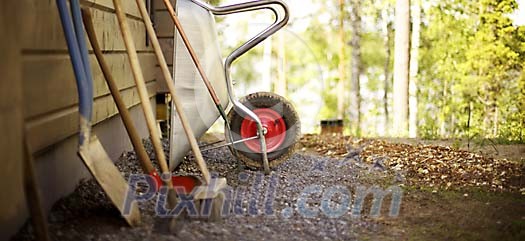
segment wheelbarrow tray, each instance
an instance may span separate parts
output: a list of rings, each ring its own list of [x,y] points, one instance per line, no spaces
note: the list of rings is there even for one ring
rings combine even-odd
[[[228,96],[225,76],[221,53],[218,42],[217,31],[214,18],[210,12],[188,0],[177,0],[177,10],[179,19],[207,75],[221,102],[222,106],[227,107],[227,112],[231,107]],[[196,137],[201,137],[217,120],[220,115],[187,50],[183,43],[179,34],[175,31],[174,38],[174,80],[177,94],[183,103],[183,110],[188,117],[192,129]],[[171,170],[175,169],[181,162],[190,149],[190,146],[176,112],[172,111],[171,122],[169,160]],[[172,106],[172,110],[176,107]]]

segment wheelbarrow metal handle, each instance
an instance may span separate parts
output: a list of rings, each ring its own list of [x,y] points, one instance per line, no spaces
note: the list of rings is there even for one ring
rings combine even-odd
[[[289,10],[287,5],[282,0],[265,0],[253,1],[217,7],[197,0],[189,0],[197,5],[209,11],[215,15],[226,15],[257,10],[266,9],[271,10],[274,14],[276,18],[274,22],[269,26],[252,38],[233,51],[225,60],[225,69],[229,70],[231,65],[235,60],[282,28],[288,23],[289,17]],[[276,7],[276,4],[282,8],[284,15],[280,17],[279,11]],[[226,77],[230,79],[230,74],[226,72]]]

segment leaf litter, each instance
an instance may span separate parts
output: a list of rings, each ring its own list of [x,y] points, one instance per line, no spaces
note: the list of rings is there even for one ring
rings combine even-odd
[[[306,134],[300,139],[304,150],[312,150],[322,155],[341,159],[356,158],[366,163],[377,165],[384,165],[388,171],[403,173],[407,185],[430,188],[435,190],[442,189],[456,189],[477,187],[492,191],[508,191],[525,193],[525,164],[503,159],[498,159],[463,150],[459,150],[446,146],[428,145],[420,144],[414,145],[389,142],[377,139],[367,139],[338,135],[322,135]]]

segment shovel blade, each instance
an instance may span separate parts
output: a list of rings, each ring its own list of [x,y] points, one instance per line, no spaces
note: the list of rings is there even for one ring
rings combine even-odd
[[[90,172],[115,206],[116,206],[128,224],[133,227],[140,224],[140,213],[138,206],[134,201],[132,204],[129,214],[124,215],[124,210],[125,198],[127,194],[129,186],[128,184],[122,176],[120,172],[109,157],[98,139],[95,135],[91,135],[89,142],[80,147],[79,155]]]

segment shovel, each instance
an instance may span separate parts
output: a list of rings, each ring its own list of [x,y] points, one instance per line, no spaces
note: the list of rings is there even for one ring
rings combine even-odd
[[[129,213],[123,213],[124,209],[124,199],[128,190],[128,185],[117,168],[107,154],[96,136],[91,134],[91,123],[93,100],[93,84],[84,34],[81,14],[80,5],[78,0],[71,0],[70,2],[73,19],[67,9],[67,5],[66,0],[57,0],[57,5],[71,60],[77,84],[77,88],[79,99],[80,126],[79,137],[79,149],[78,154],[86,166],[113,203],[123,215],[127,223],[131,226],[137,226],[140,222],[140,214],[137,204],[133,203]]]

